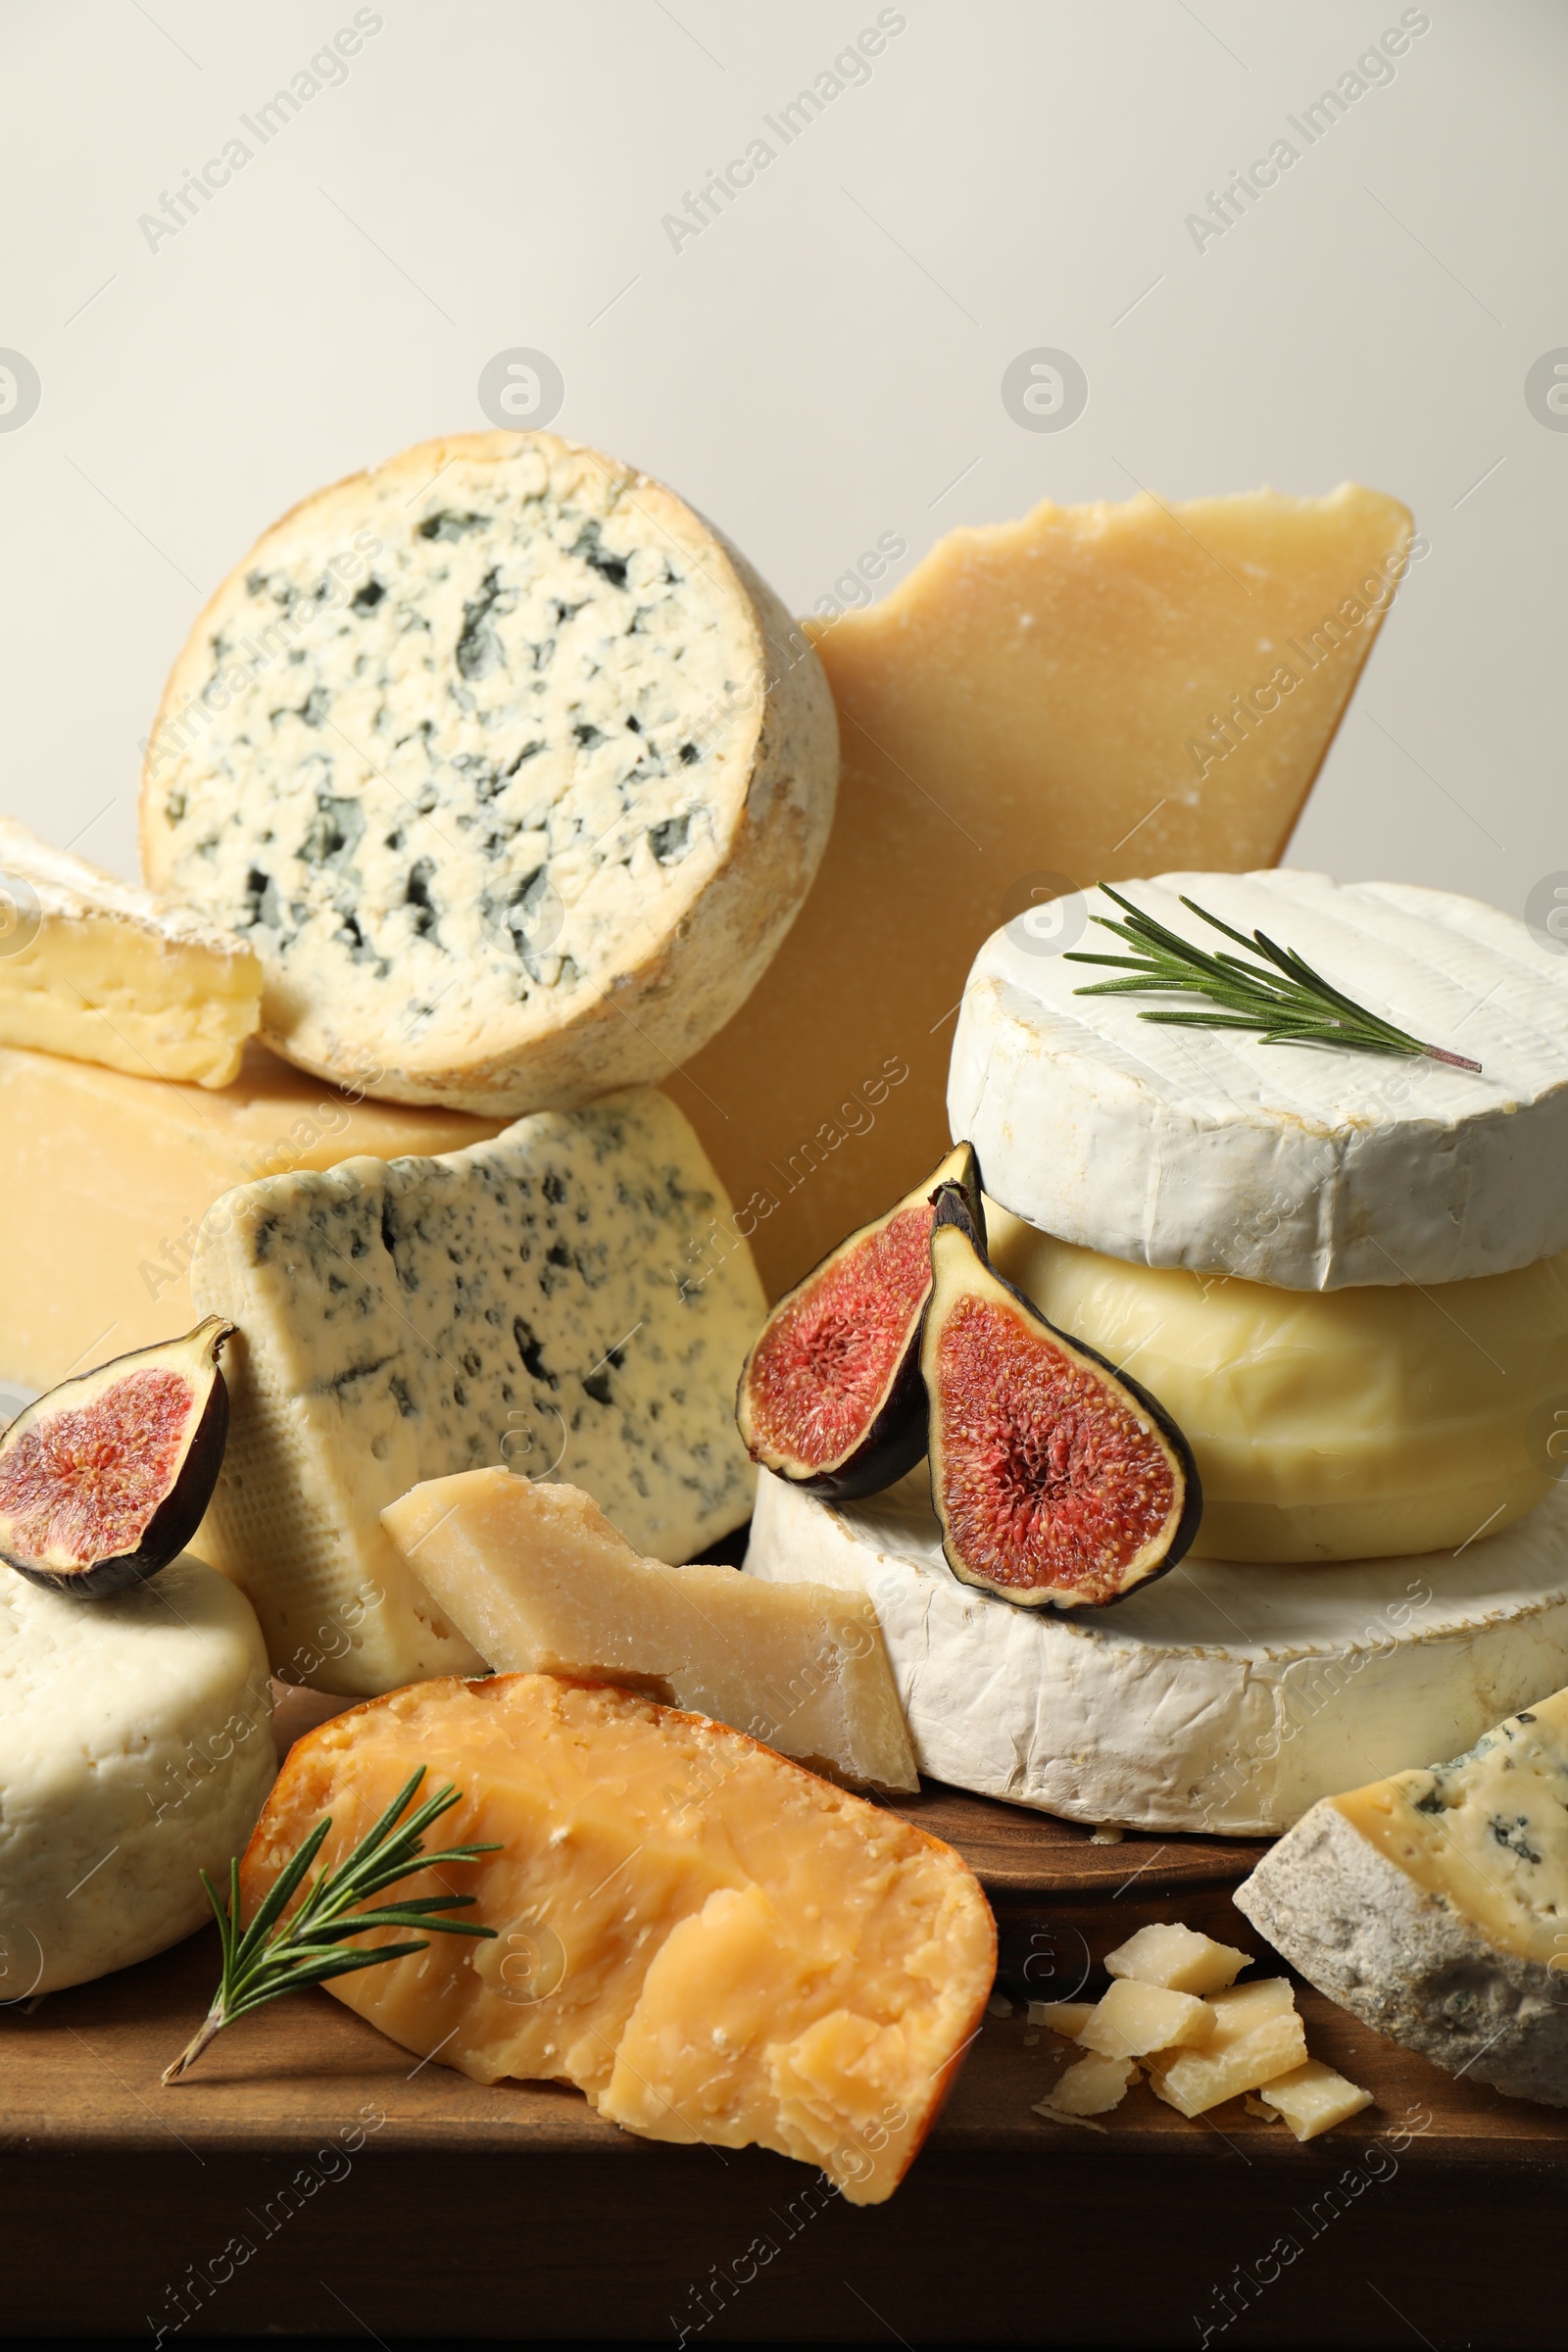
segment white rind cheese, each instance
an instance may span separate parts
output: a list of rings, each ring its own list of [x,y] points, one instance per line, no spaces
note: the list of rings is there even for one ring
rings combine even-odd
[[[238,1073],[245,1042],[260,1025],[262,971],[252,947],[225,930],[44,842],[16,820],[0,818],[0,1045],[39,1050],[158,1080],[225,1087]]]
[[[1270,1851],[1234,1897],[1239,1908],[1311,1983],[1372,2027],[1444,2067],[1518,2096],[1568,2106],[1568,1691],[1561,1690],[1493,1730],[1467,1754],[1320,1802]]]
[[[212,1918],[198,1871],[224,1882],[230,1856],[243,1851],[275,1773],[266,1651],[255,1616],[243,1595],[215,1570],[187,1553],[151,1580],[95,1603],[44,1591],[0,1566],[0,2001],[18,2000],[93,1979],[160,1952]]]
[[[482,1661],[428,1598],[380,1524],[378,1512],[420,1481],[492,1464],[582,1485],[639,1550],[680,1562],[747,1518],[752,1475],[732,1418],[735,1381],[766,1306],[746,1244],[734,1241],[726,1197],[682,1114],[662,1094],[639,1088],[576,1112],[535,1114],[489,1142],[434,1158],[358,1159],[237,1187],[205,1219],[191,1272],[196,1312],[221,1312],[239,1328],[223,1359],[232,1411],[223,1470],[200,1538],[203,1550],[251,1594],[281,1677],[368,1695],[424,1676],[477,1671]]]
[[[309,499],[267,533],[205,609],[174,669],[147,745],[140,825],[146,877],[251,939],[266,967],[265,1036],[301,1066],[388,1099],[513,1115],[661,1078],[709,1040],[743,1003],[796,916],[826,844],[837,782],[837,724],[823,670],[774,596],[729,544],[670,492],[616,461],[550,435],[501,432],[428,442]]]
[[[1480,1076],[1423,1059],[1268,1043],[1250,1033],[1164,1026],[1140,1017],[1176,1001],[1148,996],[1083,997],[1074,992],[1119,974],[1065,960],[1057,948],[1115,955],[1119,941],[1077,915],[1043,942],[1010,925],[988,940],[971,970],[955,1037],[948,1101],[953,1135],[975,1144],[988,1193],[1033,1226],[1130,1262],[1219,1271],[1298,1291],[1410,1282],[1442,1284],[1524,1267],[1568,1246],[1568,960],[1539,944],[1525,924],[1472,900],[1401,884],[1337,885],[1323,875],[1278,869],[1242,875],[1185,873],[1118,885],[1141,909],[1202,946],[1227,945],[1179,904],[1184,894],[1245,934],[1260,927],[1358,1002],[1422,1040],[1482,1062]],[[1123,916],[1100,890],[1088,892],[1087,915]]]
[[[1410,1753],[1456,1752],[1498,1717],[1568,1679],[1568,1490],[1560,1488],[1519,1525],[1452,1553],[1298,1568],[1191,1560],[1105,1611],[1023,1610],[958,1583],[945,1565],[923,1466],[884,1494],[857,1504],[827,1504],[761,1474],[747,1570],[774,1579],[845,1584],[867,1593],[877,1610],[921,1772],[950,1784],[1091,1824],[1212,1834],[1279,1834],[1327,1792],[1397,1766]]]

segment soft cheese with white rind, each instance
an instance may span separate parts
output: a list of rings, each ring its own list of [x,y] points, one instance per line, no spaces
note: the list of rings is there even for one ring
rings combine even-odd
[[[1310,1983],[1378,2031],[1452,2072],[1466,2074],[1512,2095],[1568,2106],[1568,1690],[1561,1690],[1489,1732],[1472,1750],[1441,1766],[1405,1772],[1314,1805],[1235,1893],[1236,1905]]]
[[[262,971],[251,946],[218,925],[48,844],[16,820],[0,817],[0,1045],[43,1051],[158,1080],[221,1088],[236,1078],[245,1043],[260,1022]]]
[[[1560,1487],[1522,1523],[1461,1551],[1300,1568],[1187,1559],[1158,1583],[1102,1612],[1020,1611],[951,1577],[921,1470],[883,1495],[855,1504],[827,1504],[761,1476],[747,1570],[775,1579],[842,1583],[868,1593],[877,1611],[921,1772],[950,1784],[1091,1824],[1210,1834],[1278,1835],[1323,1795],[1418,1753],[1456,1752],[1499,1715],[1568,1679],[1568,1488]]]
[[[1087,998],[1076,991],[1119,974],[1065,960],[1061,950],[1116,954],[1120,944],[1087,918],[1124,912],[1097,889],[1049,941],[1032,940],[1014,924],[994,934],[974,961],[956,1031],[947,1102],[953,1134],[974,1142],[989,1194],[1026,1221],[1061,1238],[1132,1262],[1218,1271],[1299,1291],[1399,1283],[1443,1284],[1526,1266],[1568,1248],[1568,958],[1540,944],[1525,923],[1469,899],[1398,883],[1337,885],[1326,876],[1284,869],[1244,874],[1177,873],[1117,886],[1140,908],[1200,946],[1226,946],[1179,902],[1185,895],[1247,935],[1259,927],[1358,1003],[1420,1039],[1482,1063],[1480,1075],[1422,1059],[1266,1042],[1258,1034],[1162,1025],[1140,1017],[1175,1002],[1142,994]]]
[[[483,1663],[426,1594],[380,1524],[379,1511],[420,1481],[493,1464],[580,1483],[641,1551],[680,1561],[747,1518],[752,1475],[731,1412],[738,1370],[766,1307],[746,1243],[733,1239],[729,1204],[682,1114],[659,1092],[635,1088],[575,1112],[534,1114],[486,1143],[432,1158],[356,1159],[235,1188],[206,1217],[192,1268],[192,1298],[239,1327],[223,1363],[232,1412],[223,1468],[201,1537],[203,1549],[251,1595],[282,1678],[368,1696],[431,1674],[476,1672]]]
[[[300,1065],[388,1099],[506,1114],[568,1106],[618,1086],[663,1079],[737,1011],[788,930],[812,879],[831,826],[837,776],[837,718],[822,668],[776,598],[734,548],[670,491],[617,461],[546,433],[494,432],[430,441],[310,498],[268,532],[200,614],[150,734],[143,779],[141,836],[144,873],[252,940],[265,967],[267,1041]]]
[[[89,1981],[162,1951],[212,1918],[198,1871],[221,1879],[250,1835],[275,1772],[266,1651],[255,1615],[241,1592],[216,1570],[186,1553],[153,1579],[98,1603],[45,1591],[0,1567],[0,2003]]]

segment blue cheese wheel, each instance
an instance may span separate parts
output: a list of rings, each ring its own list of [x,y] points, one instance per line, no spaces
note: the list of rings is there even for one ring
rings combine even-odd
[[[212,1918],[199,1871],[224,1883],[230,1856],[243,1850],[275,1773],[267,1656],[257,1620],[245,1596],[213,1568],[185,1554],[159,1575],[109,1599],[92,1602],[43,1590],[0,1566],[0,2001],[18,2000],[90,1980],[154,1955]]]
[[[265,970],[264,1036],[300,1066],[386,1099],[503,1115],[576,1104],[616,1086],[661,1079],[736,1012],[780,944],[812,880],[831,825],[838,768],[835,711],[819,661],[747,562],[674,494],[618,462],[549,434],[497,432],[429,442],[309,499],[269,531],[209,603],[176,663],[146,746],[141,810],[142,862],[149,883],[226,925],[254,947]]]

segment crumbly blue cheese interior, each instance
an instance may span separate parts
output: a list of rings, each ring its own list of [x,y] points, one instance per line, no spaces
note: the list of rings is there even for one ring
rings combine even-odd
[[[680,1562],[750,1515],[752,1473],[730,1410],[740,1364],[766,1307],[749,1250],[729,1230],[729,1204],[681,1112],[653,1090],[631,1090],[577,1113],[539,1113],[482,1145],[437,1158],[360,1159],[238,1188],[209,1212],[192,1269],[193,1296],[234,1320],[229,1448],[199,1545],[251,1594],[277,1671],[326,1689],[373,1692],[425,1674],[475,1669],[474,1652],[442,1618],[380,1526],[379,1511],[420,1481],[500,1462],[526,1476],[558,1476],[586,1490],[639,1552]]]
[[[678,502],[582,451],[556,460],[520,440],[514,459],[456,459],[431,482],[411,484],[396,466],[315,501],[269,536],[212,612],[205,670],[189,672],[149,744],[149,864],[167,890],[202,907],[255,945],[279,1002],[331,1003],[339,1031],[366,1041],[439,1035],[457,1059],[499,1011],[527,1007],[548,1028],[582,992],[601,992],[687,909],[720,862],[744,801],[761,702],[757,633],[717,549]]]

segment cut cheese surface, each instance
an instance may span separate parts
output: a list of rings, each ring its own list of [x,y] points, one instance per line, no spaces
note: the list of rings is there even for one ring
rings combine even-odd
[[[1200,2046],[1146,2060],[1151,2086],[1160,2098],[1190,2119],[1305,2065],[1307,2057],[1303,2025],[1294,2006],[1294,1994],[1288,1979],[1269,1979],[1214,1994],[1207,2004],[1214,2016],[1213,2030]]]
[[[1487,1733],[1471,1752],[1446,1764],[1401,1773],[1331,1800],[1354,1829],[1425,1890],[1441,1897],[1483,1930],[1491,1940],[1529,1959],[1564,1968],[1568,1948],[1568,1691],[1560,1690]]]
[[[236,1186],[298,1168],[326,1168],[350,1156],[446,1152],[491,1137],[498,1127],[463,1114],[358,1102],[278,1060],[252,1042],[234,1083],[215,1092],[194,1084],[164,1084],[47,1054],[0,1049],[0,1378],[32,1391],[53,1387],[69,1375],[189,1329],[200,1318],[191,1301],[190,1267],[200,1222],[217,1198]]]
[[[743,1245],[694,1278],[690,1251],[729,1207],[683,1116],[662,1094],[639,1088],[575,1112],[534,1114],[488,1143],[436,1158],[348,1161],[335,1170],[268,1179],[229,1194],[204,1223],[192,1274],[194,1301],[238,1325],[224,1363],[232,1409],[224,1466],[201,1536],[207,1553],[252,1595],[281,1676],[367,1693],[431,1674],[477,1669],[478,1653],[442,1615],[381,1526],[379,1512],[423,1480],[495,1463],[559,1472],[589,1490],[639,1549],[685,1560],[749,1515],[753,1477],[731,1411],[738,1370],[764,1309],[759,1282]],[[331,1628],[348,1627],[347,1651],[327,1659]]]
[[[1210,1994],[1229,1986],[1243,1968],[1250,1965],[1250,1955],[1177,1923],[1152,1923],[1137,1931],[1132,1937],[1106,1955],[1104,1965],[1111,1977],[1196,1995]]]
[[[1076,2037],[1085,2048],[1109,2056],[1137,2058],[1177,2046],[1205,2044],[1214,2033],[1215,2015],[1205,2002],[1190,1994],[1130,1980],[1115,1981],[1080,2028]]]
[[[409,2050],[488,2082],[511,2077],[574,2082],[607,2117],[652,2138],[733,2147],[757,2143],[821,2167],[855,2204],[889,2196],[918,2149],[983,2011],[995,1970],[995,1926],[976,1880],[954,1852],[886,1812],[817,1779],[732,1730],[619,1690],[526,1675],[438,1682],[396,1692],[319,1728],[294,1746],[244,1864],[246,1899],[254,1902],[306,1831],[329,1811],[328,1863],[366,1831],[417,1764],[463,1792],[442,1830],[453,1844],[496,1839],[504,1850],[451,1875],[476,1897],[471,1917],[498,1930],[494,1942],[441,1938],[420,1956],[335,1980],[328,1989]]]
[[[1186,897],[1247,936],[1258,927],[1357,1003],[1424,1042],[1480,1062],[1480,1071],[1324,1046],[1270,1043],[1250,1031],[1160,1025],[1142,1016],[1171,1003],[1143,993],[1089,997],[1077,992],[1117,974],[1067,959],[1064,933],[1041,946],[1013,925],[994,932],[974,961],[955,1035],[947,1102],[954,1135],[974,1143],[990,1195],[1042,1231],[1127,1261],[1226,1273],[1294,1290],[1455,1282],[1526,1266],[1568,1248],[1568,1195],[1560,1176],[1568,1140],[1568,965],[1517,919],[1470,899],[1396,882],[1342,885],[1312,872],[1193,872],[1126,884],[1125,897],[1196,945],[1223,944],[1181,901]],[[1124,914],[1102,892],[1088,892],[1075,952],[1117,953],[1121,944],[1088,918]]]
[[[267,1039],[300,1065],[391,1099],[505,1114],[570,1106],[618,1086],[660,1080],[738,1009],[800,907],[831,826],[837,763],[834,710],[819,662],[746,561],[674,494],[627,466],[549,433],[500,432],[430,441],[309,498],[267,532],[199,616],[148,738],[140,835],[145,875],[249,938],[265,967]]]
[[[1287,2122],[1298,2142],[1308,2140],[1372,2105],[1372,2093],[1352,2083],[1320,2060],[1308,2060],[1302,2065],[1263,2085],[1257,2095],[1265,2112],[1274,2111]]]
[[[879,605],[812,631],[838,706],[843,764],[834,835],[801,917],[747,1004],[673,1085],[718,1166],[775,1298],[844,1237],[904,1194],[946,1149],[940,1109],[956,1012],[971,962],[989,934],[1057,889],[1166,867],[1267,866],[1282,854],[1404,564],[1411,518],[1398,501],[1349,484],[1321,499],[1259,493],[1168,505],[1152,497],[1065,508],[1047,501],[1018,520],[951,532]]]
[[[42,1050],[158,1080],[225,1087],[237,1076],[244,1046],[260,1022],[262,971],[251,946],[219,926],[49,845],[14,819],[0,818],[0,1046]]]
[[[1139,2079],[1140,2069],[1126,2056],[1095,2053],[1078,2060],[1058,2078],[1048,2099],[1034,2110],[1048,2117],[1054,2113],[1072,2118],[1094,2117],[1110,2111],[1119,2104],[1127,2089]]]
[[[1260,1282],[1132,1263],[1058,1240],[999,1209],[989,1218],[992,1260],[1056,1325],[1097,1349],[1154,1393],[1192,1444],[1203,1485],[1203,1517],[1193,1549],[1203,1557],[1261,1562],[1386,1557],[1464,1544],[1481,1529],[1498,1533],[1547,1495],[1556,1471],[1540,1429],[1568,1391],[1568,1261],[1560,1256],[1507,1272],[1436,1287],[1406,1284],[1320,1292],[1283,1291]]]
[[[1092,1824],[1214,1834],[1279,1834],[1318,1799],[1419,1754],[1456,1752],[1495,1722],[1499,1702],[1518,1707],[1568,1680],[1568,1488],[1559,1486],[1519,1524],[1454,1551],[1300,1567],[1187,1559],[1155,1584],[1104,1611],[1024,1611],[956,1582],[946,1565],[922,1469],[883,1494],[852,1505],[821,1502],[765,1474],[760,1481],[747,1571],[771,1579],[838,1583],[867,1594],[877,1610],[920,1770],[930,1778]]]
[[[1318,1803],[1270,1850],[1233,1897],[1238,1907],[1308,1980],[1376,2030],[1446,2067],[1513,2094],[1568,2106],[1568,1690],[1561,1689],[1502,1722],[1446,1764],[1402,1771]]]
[[[625,1681],[667,1703],[713,1717],[810,1766],[855,1785],[913,1792],[918,1778],[875,1613],[867,1599],[828,1587],[771,1585],[720,1564],[674,1566],[640,1557],[589,1496],[569,1484],[535,1483],[498,1467],[421,1483],[380,1514],[404,1559],[452,1623],[491,1668]]]
[[[212,1917],[198,1872],[225,1879],[230,1855],[243,1849],[274,1773],[266,1653],[255,1616],[241,1593],[215,1570],[186,1553],[154,1577],[107,1599],[91,1601],[40,1589],[0,1564],[0,2003],[85,1982],[147,1958],[187,1936]]]

